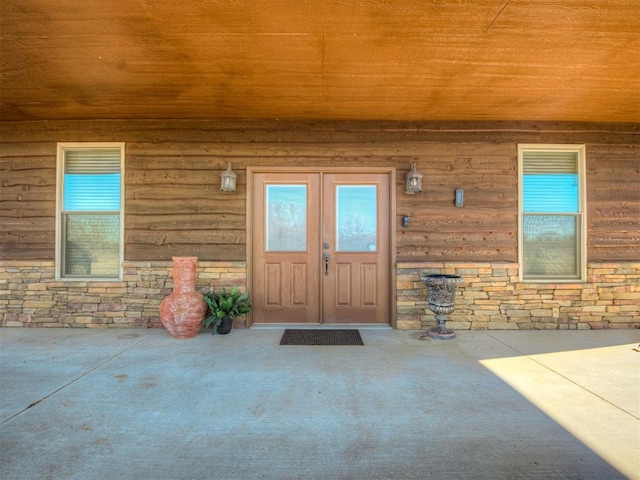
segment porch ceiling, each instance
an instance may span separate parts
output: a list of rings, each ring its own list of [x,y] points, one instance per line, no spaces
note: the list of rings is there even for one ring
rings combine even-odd
[[[613,122],[640,122],[640,0],[105,0],[3,0],[1,9],[0,82],[0,119],[5,120],[110,119],[262,119],[403,120],[519,120]]]

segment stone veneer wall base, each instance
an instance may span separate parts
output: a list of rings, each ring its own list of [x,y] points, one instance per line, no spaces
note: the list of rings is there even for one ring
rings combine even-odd
[[[54,262],[23,262],[13,261],[0,263],[0,310],[5,312],[0,318],[2,327],[73,327],[96,328],[163,328],[159,316],[159,307],[162,299],[173,291],[172,271],[172,262],[123,262],[123,281],[96,282],[92,281],[56,281],[54,277]],[[235,285],[246,290],[246,262],[220,262],[198,261],[196,289],[204,294],[213,289],[230,288]],[[241,318],[234,322],[234,326],[244,326]]]
[[[454,329],[575,329],[640,328],[640,262],[591,262],[588,266],[588,281],[584,283],[534,283],[518,282],[518,264],[504,263],[417,262],[397,264],[397,328],[408,330],[425,330],[436,324],[434,314],[428,309],[426,287],[420,279],[422,273],[458,274],[465,280],[458,288],[455,311],[449,316],[448,327]],[[8,327],[141,328],[163,328],[159,318],[159,306],[162,299],[172,291],[172,262],[125,262],[123,281],[104,282],[70,281],[55,281],[53,261],[0,261],[0,325]],[[202,293],[235,285],[247,289],[247,267],[245,262],[214,262],[202,261],[198,263],[196,288]],[[244,327],[243,319],[237,319],[233,326]]]
[[[426,285],[419,279],[422,273],[454,274],[463,277],[464,282],[458,286],[455,311],[449,316],[448,327],[456,330],[509,329],[573,329],[640,328],[640,262],[592,262],[587,265],[588,279],[583,283],[532,283],[519,281],[519,265],[515,263],[503,263],[420,262],[418,263],[397,263],[397,328],[402,329],[427,329],[436,324],[435,316],[428,308]]]

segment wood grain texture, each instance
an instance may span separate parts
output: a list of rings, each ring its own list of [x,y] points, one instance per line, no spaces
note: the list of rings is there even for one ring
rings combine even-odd
[[[510,120],[613,122],[637,122],[640,118],[640,61],[637,54],[640,43],[640,3],[636,0],[430,0],[310,0],[305,2],[264,0],[150,1],[111,0],[100,8],[83,0],[34,1],[4,0],[2,5],[0,50],[2,87],[0,114],[3,120],[184,119],[460,120],[465,121]]]
[[[125,141],[125,260],[168,260],[174,255],[196,255],[203,260],[246,260],[246,167],[251,166],[347,166],[396,168],[396,248],[398,261],[517,261],[517,143],[587,143],[588,259],[595,261],[640,259],[638,227],[640,220],[640,124],[616,124],[476,122],[309,122],[107,121],[73,122],[0,122],[0,259],[53,259],[55,242],[56,150],[57,141]],[[424,175],[424,194],[412,196],[404,195],[404,177],[413,161]],[[228,160],[238,174],[238,194],[229,195],[219,192],[219,180]],[[454,191],[459,188],[465,190],[465,207],[454,207]],[[410,228],[401,228],[401,216],[410,215]]]

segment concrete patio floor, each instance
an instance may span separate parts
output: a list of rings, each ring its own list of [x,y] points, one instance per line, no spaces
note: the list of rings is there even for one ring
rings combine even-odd
[[[460,331],[452,341],[421,339],[417,332],[361,329],[365,346],[303,347],[278,345],[283,330],[235,330],[226,336],[203,333],[191,340],[175,340],[163,330],[4,329],[0,329],[0,479],[239,479],[591,479],[640,478],[640,368],[640,331]]]

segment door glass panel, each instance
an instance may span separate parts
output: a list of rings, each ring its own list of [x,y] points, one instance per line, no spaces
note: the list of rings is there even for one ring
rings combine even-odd
[[[307,189],[306,185],[266,185],[266,210],[265,214],[266,222],[266,251],[306,251],[307,247]]]
[[[377,185],[342,185],[336,187],[336,251],[377,251]]]

